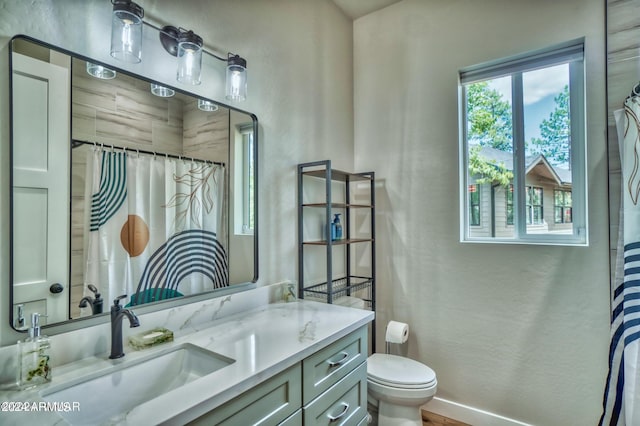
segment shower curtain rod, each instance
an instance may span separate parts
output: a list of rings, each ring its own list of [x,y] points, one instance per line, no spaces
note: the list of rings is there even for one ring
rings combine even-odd
[[[225,166],[225,162],[220,162],[200,159],[189,156],[181,156],[172,154],[164,153],[157,153],[159,152],[130,148],[117,146],[111,145],[113,144],[106,145],[102,143],[80,140],[76,139],[72,139],[71,147],[73,149],[82,145],[91,145],[98,147],[115,150],[121,150],[125,152],[129,151],[130,152],[140,153],[150,155],[183,160],[189,160],[193,161],[198,162],[208,163],[221,166]]]

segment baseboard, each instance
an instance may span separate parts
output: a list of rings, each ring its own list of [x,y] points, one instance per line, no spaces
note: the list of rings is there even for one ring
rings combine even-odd
[[[433,413],[463,422],[475,426],[532,426],[529,424],[525,423],[471,407],[462,404],[435,397],[421,408]]]

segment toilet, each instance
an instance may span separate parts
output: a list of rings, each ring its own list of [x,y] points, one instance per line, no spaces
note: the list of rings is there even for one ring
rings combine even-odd
[[[390,354],[374,353],[367,359],[367,376],[368,404],[371,411],[377,411],[377,425],[382,426],[422,426],[420,407],[432,399],[436,392],[437,386],[436,374],[431,368],[417,361],[404,357]]]

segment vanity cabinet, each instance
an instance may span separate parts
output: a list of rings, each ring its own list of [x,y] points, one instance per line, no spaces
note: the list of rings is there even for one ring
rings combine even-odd
[[[367,353],[367,327],[362,327],[320,350],[282,372],[256,386],[252,389],[191,422],[190,425],[259,425],[310,426],[328,425],[355,426],[366,423],[367,413],[366,365]]]
[[[302,362],[303,384],[303,415],[304,425],[359,425],[367,416],[367,380],[366,361],[368,352],[367,339],[367,328],[363,327],[357,331],[341,339],[308,357]]]
[[[300,298],[358,307],[366,307],[375,312],[375,172],[350,173],[332,169],[330,160],[298,164],[298,184],[298,294]],[[342,238],[333,238],[331,227],[335,214],[341,214]],[[373,321],[371,338],[372,346],[375,349],[375,320]],[[323,260],[327,268],[321,271],[315,270]],[[356,299],[361,299],[365,306],[359,306]]]
[[[297,364],[262,383],[250,390],[188,424],[207,426],[215,425],[226,426],[259,424],[264,425],[277,425],[282,423],[293,426],[303,424],[296,422],[295,416],[286,422],[287,417],[292,416],[301,406],[301,366]]]

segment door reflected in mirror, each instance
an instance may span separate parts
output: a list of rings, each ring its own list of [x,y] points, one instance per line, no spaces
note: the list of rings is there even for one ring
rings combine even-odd
[[[22,319],[34,312],[47,314],[47,325],[107,312],[112,300],[125,293],[128,306],[178,299],[253,281],[257,278],[256,233],[256,116],[112,69],[107,80],[86,72],[97,64],[30,40],[17,38],[12,41],[12,302],[14,328],[22,329],[28,326]]]

